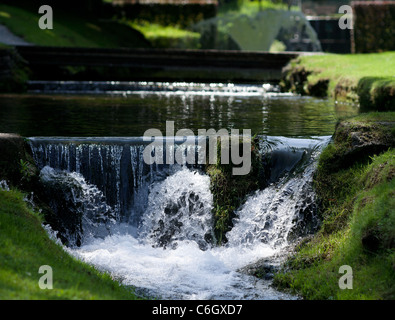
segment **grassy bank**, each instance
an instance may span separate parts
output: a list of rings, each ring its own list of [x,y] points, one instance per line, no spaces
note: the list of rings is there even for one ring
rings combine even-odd
[[[304,241],[298,245],[293,256],[287,261],[282,271],[275,276],[274,283],[277,287],[300,294],[307,299],[395,299],[395,149],[395,112],[390,113],[368,113],[341,122],[337,127],[333,142],[321,154],[314,180],[317,195],[321,203],[320,213],[322,222],[321,230],[313,237]],[[341,265],[350,265],[353,271],[353,289],[339,289],[339,280],[342,275],[338,271]]]
[[[28,208],[23,199],[23,194],[14,190],[8,191],[0,190],[0,299],[126,299],[132,299],[136,298],[131,290],[120,285],[107,274],[102,273],[74,258],[67,253],[58,245],[50,239],[41,225],[42,217],[37,213]],[[44,274],[38,274],[40,265],[48,265],[52,267],[53,273],[53,289],[41,290],[38,284],[40,278]]]
[[[54,18],[54,28],[51,30],[40,30],[38,27],[39,14],[27,5],[23,7],[4,5],[0,5],[0,23],[6,26],[15,34],[21,37],[26,41],[34,44],[46,46],[85,47],[102,47],[106,48],[127,47],[145,48],[149,47],[166,48],[199,49],[200,34],[172,25],[163,26],[157,23],[152,23],[147,21],[120,19],[107,19],[105,20],[92,17],[88,17],[68,12],[56,11]]]
[[[390,110],[395,110],[395,52],[384,52],[386,53],[363,54],[330,54],[300,57],[291,62],[285,71],[284,79],[282,84],[285,89],[298,93],[319,96],[331,96],[338,100],[343,100],[359,102],[362,108],[385,111]]]
[[[41,16],[37,12],[37,8],[31,8],[27,5],[23,7],[13,6],[0,4],[0,23],[8,27],[11,32],[29,42],[38,45],[46,46],[85,47],[102,47],[106,48],[119,47],[150,47],[151,45],[140,32],[130,26],[115,20],[102,20],[92,17],[88,17],[81,15],[77,12],[70,13],[59,11],[54,12],[54,25],[52,30],[41,30],[38,26],[38,21]]]

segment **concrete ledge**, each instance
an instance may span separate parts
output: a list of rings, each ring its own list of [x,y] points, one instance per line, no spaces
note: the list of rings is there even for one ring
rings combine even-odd
[[[58,71],[60,67],[82,67],[88,70],[94,68],[94,72],[85,72],[85,79],[94,80],[104,79],[109,80],[146,80],[215,81],[280,81],[282,68],[292,59],[298,56],[312,53],[292,52],[282,52],[278,53],[247,51],[199,50],[159,49],[133,49],[73,48],[26,46],[16,48],[20,55],[29,62],[29,66],[33,71],[33,79],[48,80],[71,80]],[[113,74],[112,70],[119,70]],[[122,77],[117,75],[122,73]]]

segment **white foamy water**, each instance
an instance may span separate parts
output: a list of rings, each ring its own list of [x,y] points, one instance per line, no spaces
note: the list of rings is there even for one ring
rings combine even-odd
[[[259,243],[251,247],[239,246],[214,247],[204,242],[205,237],[212,232],[211,210],[212,206],[212,196],[209,190],[209,177],[185,168],[152,186],[148,204],[141,228],[128,230],[128,226],[117,225],[112,235],[102,239],[92,238],[79,248],[71,249],[72,253],[86,261],[111,274],[125,285],[133,286],[146,295],[168,299],[288,299],[293,298],[269,288],[269,282],[238,272],[238,269],[259,259],[272,256],[276,251],[267,244]],[[162,242],[157,240],[163,236],[167,239]],[[179,228],[172,228],[175,224]]]
[[[132,235],[113,235],[102,240],[97,239],[73,252],[79,257],[105,271],[109,272],[124,284],[134,286],[147,295],[167,299],[288,299],[292,297],[280,293],[270,288],[265,281],[237,272],[237,268],[259,257],[270,256],[273,252],[269,247],[258,246],[252,250],[238,250],[234,248],[214,248],[204,251],[200,249],[195,241],[181,241],[176,249],[155,248],[148,244],[142,243]]]
[[[236,211],[232,229],[226,235],[228,242],[221,246],[215,246],[214,223],[212,215],[213,203],[209,177],[197,169],[176,166],[153,179],[149,179],[144,183],[138,183],[145,179],[134,152],[130,153],[131,169],[134,174],[134,192],[136,196],[144,186],[145,197],[133,197],[134,204],[131,212],[119,217],[115,223],[105,219],[95,222],[94,218],[102,212],[117,212],[106,206],[106,197],[96,187],[85,180],[81,174],[44,167],[41,174],[54,184],[62,183],[71,194],[79,190],[80,195],[75,202],[84,202],[83,225],[84,229],[81,246],[66,249],[72,254],[106,272],[126,286],[132,286],[142,295],[166,299],[295,299],[296,297],[281,293],[270,287],[270,280],[262,280],[244,273],[252,263],[269,268],[279,265],[279,258],[296,239],[312,231],[316,225],[314,195],[311,184],[316,159],[322,147],[329,141],[329,137],[309,139],[291,139],[272,137],[262,145],[263,154],[269,152],[272,163],[266,163],[271,173],[268,186],[247,197],[245,203]],[[116,181],[118,181],[120,169],[116,166]],[[146,174],[150,176],[155,173],[150,168]],[[89,205],[90,201],[96,204],[92,209]],[[118,198],[120,190],[115,183]],[[104,228],[106,232],[95,232]]]

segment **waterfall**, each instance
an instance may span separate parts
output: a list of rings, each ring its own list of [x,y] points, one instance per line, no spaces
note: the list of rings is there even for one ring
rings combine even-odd
[[[196,242],[201,249],[207,249],[209,243],[211,243],[214,236],[213,231],[212,203],[213,203],[212,195],[209,189],[210,182],[208,176],[195,171],[192,178],[189,170],[184,168],[166,179],[162,182],[154,184],[150,190],[150,194],[146,211],[143,218],[141,237],[146,238],[150,238],[154,245],[166,246],[171,245],[174,249],[179,241],[188,240],[192,240]]]
[[[243,205],[237,209],[232,229],[226,235],[228,242],[220,247],[214,245],[213,196],[210,191],[210,179],[200,167],[173,165],[146,165],[143,160],[143,150],[147,144],[140,138],[35,138],[29,139],[35,161],[41,172],[41,180],[52,198],[52,206],[59,215],[64,215],[64,210],[72,210],[74,219],[68,224],[75,224],[74,229],[69,226],[62,230],[55,230],[67,238],[70,252],[80,258],[112,274],[124,284],[133,286],[141,293],[169,299],[271,299],[294,298],[271,289],[270,283],[239,272],[242,268],[263,258],[272,259],[280,250],[293,243],[295,239],[314,231],[319,222],[315,214],[315,200],[311,182],[318,154],[331,137],[314,137],[310,139],[293,139],[281,137],[260,137],[260,150],[265,168],[266,187],[248,196]]]
[[[95,185],[107,199],[109,205],[113,207],[118,221],[127,219],[130,223],[134,223],[140,218],[139,204],[148,197],[147,188],[153,181],[162,179],[168,174],[169,166],[161,165],[146,165],[143,160],[143,151],[148,142],[144,142],[142,138],[47,138],[33,137],[29,139],[35,162],[40,170],[47,166],[59,170],[81,174],[87,183]]]

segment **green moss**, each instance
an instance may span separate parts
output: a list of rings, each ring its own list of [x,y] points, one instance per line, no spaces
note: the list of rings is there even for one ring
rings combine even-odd
[[[136,297],[131,290],[118,284],[108,274],[102,273],[69,255],[61,247],[50,240],[42,226],[42,216],[28,208],[22,199],[23,194],[15,190],[8,191],[0,190],[0,299],[135,299]],[[38,272],[40,265],[48,265],[52,267],[53,273],[53,290],[43,290],[39,288],[38,282],[41,276]]]
[[[232,175],[233,164],[221,164],[221,143],[219,138],[217,145],[217,164],[210,164],[206,166],[206,171],[210,178],[210,189],[213,195],[214,205],[213,213],[215,222],[215,233],[218,244],[226,242],[225,233],[231,229],[232,225],[232,220],[235,216],[235,211],[244,201],[248,194],[256,190],[260,187],[262,170],[261,166],[262,164],[261,157],[256,146],[258,142],[254,139],[251,140],[251,171],[246,175]]]

